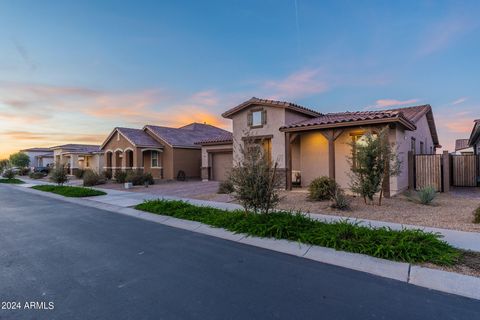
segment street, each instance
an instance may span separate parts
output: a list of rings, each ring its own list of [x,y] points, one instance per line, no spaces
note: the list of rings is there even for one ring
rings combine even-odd
[[[113,213],[26,193],[13,187],[0,185],[0,300],[2,304],[0,319],[278,319],[480,319],[480,301],[442,293],[367,274],[207,236]],[[15,310],[10,310],[14,305],[21,306]]]

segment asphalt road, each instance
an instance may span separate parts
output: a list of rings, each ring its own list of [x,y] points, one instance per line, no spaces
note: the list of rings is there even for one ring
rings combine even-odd
[[[0,299],[3,307],[12,307],[6,302],[21,302],[20,310],[0,310],[0,319],[255,319],[480,319],[480,302],[462,297],[441,293],[354,271],[173,228],[117,214],[33,195],[0,184]],[[54,306],[54,310],[41,310],[25,309],[25,302],[43,302],[45,307]]]

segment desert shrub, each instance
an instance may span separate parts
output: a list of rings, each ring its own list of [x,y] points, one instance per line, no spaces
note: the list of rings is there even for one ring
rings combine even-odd
[[[474,214],[473,224],[474,223],[475,223],[479,224],[480,222],[480,207],[479,207],[474,211],[473,215]]]
[[[121,183],[121,184],[126,182],[127,174],[127,172],[125,171],[120,170],[116,170],[114,174],[114,179],[115,179],[117,183]]]
[[[41,172],[31,172],[29,175],[30,178],[33,179],[40,179],[45,177],[46,175],[45,173]]]
[[[13,169],[9,168],[8,168],[3,172],[2,176],[7,179],[14,179],[15,177],[15,173]]]
[[[7,159],[1,159],[0,162],[0,173],[2,173],[4,169],[8,168],[10,164],[9,160]]]
[[[436,192],[434,187],[430,186],[425,186],[427,187],[421,188],[418,192],[418,197],[421,204],[426,205],[430,205],[435,198],[436,196]]]
[[[133,171],[130,171],[127,173],[125,181],[130,182],[134,185],[143,185],[147,184],[149,185],[154,184],[154,180],[152,175],[150,174],[152,173],[145,173],[144,174],[142,170],[137,170]]]
[[[325,176],[317,178],[312,181],[309,186],[309,191],[308,198],[311,200],[316,201],[331,200],[335,192],[339,187],[335,180]]]
[[[247,136],[247,139],[239,146],[241,155],[241,160],[235,164],[230,173],[230,180],[234,188],[234,197],[244,208],[247,214],[250,212],[267,214],[274,209],[280,200],[278,192],[281,182],[277,174],[278,163],[269,161],[265,152],[261,146],[261,142],[255,141]]]
[[[20,168],[18,172],[18,175],[23,176],[25,176],[29,174],[30,172],[30,168],[28,168],[22,167],[24,168]]]
[[[51,170],[50,175],[50,180],[55,183],[59,185],[63,185],[64,183],[68,182],[68,177],[67,173],[65,169],[65,165],[63,164],[56,164],[53,170]]]
[[[348,210],[351,208],[351,204],[349,199],[347,197],[344,192],[341,188],[336,188],[336,189],[332,196],[332,202],[331,207],[336,209],[343,210]]]
[[[84,169],[76,169],[78,170],[74,170],[74,174],[77,179],[82,179],[83,175],[84,175],[85,171]]]
[[[112,172],[107,170],[105,171],[104,171],[100,174],[107,180],[108,180],[112,179]]]
[[[229,194],[233,192],[234,192],[234,187],[231,181],[229,180],[224,180],[226,181],[222,181],[219,185],[217,193],[220,194]]]
[[[105,183],[105,179],[93,170],[85,170],[84,174],[83,175],[83,186],[92,186],[99,185]]]

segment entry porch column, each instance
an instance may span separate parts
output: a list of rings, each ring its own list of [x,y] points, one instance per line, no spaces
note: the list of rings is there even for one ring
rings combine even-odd
[[[338,137],[343,133],[343,129],[327,129],[329,130],[324,130],[320,131],[323,136],[328,140],[329,168],[329,177],[334,180],[335,180],[335,142]]]

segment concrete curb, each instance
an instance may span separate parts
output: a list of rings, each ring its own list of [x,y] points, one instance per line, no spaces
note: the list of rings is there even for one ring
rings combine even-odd
[[[419,286],[444,292],[446,292],[471,298],[480,300],[480,278],[476,277],[458,274],[456,273],[416,266],[411,266],[410,279],[409,283]]]
[[[14,186],[10,186],[26,192],[98,209],[110,212],[117,213],[165,225],[211,236],[239,243],[258,247],[316,261],[372,274],[378,276],[395,280],[435,290],[480,300],[480,278],[428,268],[373,257],[365,255],[334,250],[334,249],[310,245],[284,240],[253,237],[242,234],[237,234],[224,229],[216,228],[194,221],[186,220],[145,212],[131,208],[127,208],[90,200],[86,198],[68,198],[58,195],[29,188]]]

